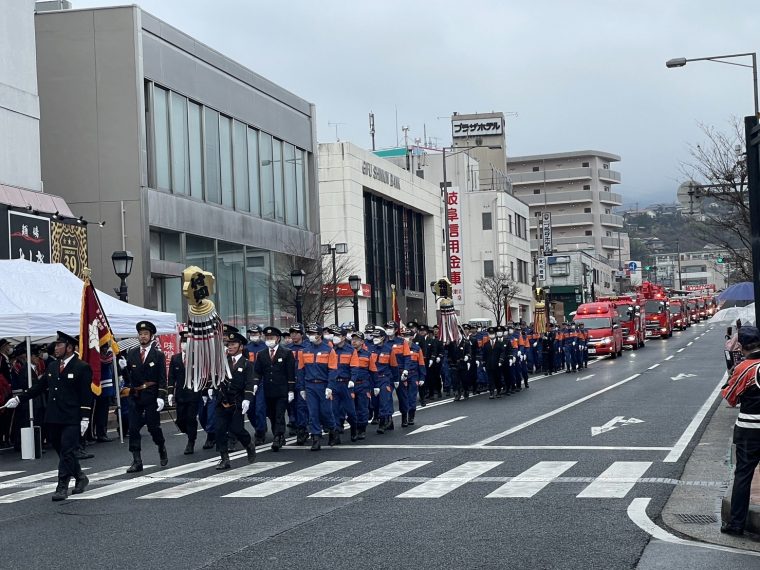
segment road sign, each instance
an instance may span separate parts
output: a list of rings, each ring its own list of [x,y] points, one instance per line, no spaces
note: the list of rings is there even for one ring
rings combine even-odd
[[[538,281],[542,282],[546,280],[546,257],[538,257],[537,262],[537,277]]]
[[[637,271],[638,267],[637,262],[633,261],[631,261],[630,263],[629,261],[628,267],[629,271],[633,272]]]

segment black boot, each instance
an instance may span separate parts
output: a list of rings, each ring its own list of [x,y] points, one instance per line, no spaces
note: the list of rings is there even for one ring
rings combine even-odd
[[[445,397],[447,398],[451,397],[452,393],[451,390],[446,390],[445,393]],[[439,395],[440,397],[440,392]]]
[[[61,501],[65,500],[68,496],[68,486],[70,481],[70,477],[59,477],[57,486],[55,491],[52,497],[52,501]]]
[[[426,401],[424,393],[420,392],[419,397],[420,404],[423,408],[424,407],[426,406]]]
[[[360,440],[364,440],[366,437],[366,426],[363,426],[358,428],[357,433],[357,439]]]
[[[256,456],[256,448],[254,443],[249,443],[246,447],[247,457],[248,463],[252,463],[255,462]]]
[[[330,429],[329,434],[328,445],[332,447],[332,446],[341,444],[340,434],[337,429]]]
[[[321,436],[316,435],[312,435],[312,442],[311,451],[320,451],[321,449]]]
[[[192,440],[188,440],[184,453],[185,455],[189,455],[194,453],[195,440],[193,438]]]
[[[159,448],[158,450],[160,459],[160,463],[161,467],[165,467],[168,463],[168,454],[164,443]]]
[[[376,414],[372,414],[372,415],[371,419],[369,423],[372,425],[379,425],[379,418]]]
[[[389,417],[386,422],[385,429],[387,431],[393,431],[394,429],[394,425],[393,418]]]
[[[402,413],[401,416],[401,427],[403,428],[408,427],[408,416],[406,413]]]
[[[357,429],[355,424],[350,425],[350,436],[351,442],[356,442],[357,440]]]
[[[133,451],[133,461],[131,465],[126,472],[129,473],[141,472],[143,469],[143,464],[141,458],[141,451]]]
[[[489,399],[495,399],[495,395],[493,390],[490,390],[489,393]]]
[[[72,489],[72,494],[80,494],[84,492],[86,488],[89,483],[89,479],[81,470],[75,477],[75,485],[73,491]]]
[[[463,396],[466,401],[469,397],[469,391],[467,390],[465,390]]]
[[[202,449],[206,450],[211,449],[215,446],[215,438],[213,434],[207,434],[206,440],[205,441],[202,447]]]
[[[216,470],[223,470],[230,469],[231,465],[230,466],[229,451],[220,451],[220,460],[216,467]]]
[[[410,410],[408,416],[408,425],[413,427],[415,418],[416,410]]]
[[[284,445],[284,436],[280,435],[276,435],[273,440],[271,447],[272,452],[278,452],[280,448]]]
[[[384,419],[380,418],[376,432],[378,434],[384,434],[385,432],[385,427],[386,423]]]
[[[256,433],[255,436],[255,445],[262,445],[266,442],[265,441],[266,434]]]
[[[454,399],[455,402],[461,400],[461,393],[458,391],[457,391],[455,396]]]
[[[298,428],[297,432],[295,445],[301,446],[306,444],[307,439],[308,435],[305,429],[303,428]]]

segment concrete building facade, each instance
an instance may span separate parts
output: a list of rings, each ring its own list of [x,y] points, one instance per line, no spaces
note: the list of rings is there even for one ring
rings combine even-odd
[[[41,138],[43,179],[55,180],[59,192],[88,219],[105,220],[105,230],[92,233],[89,248],[93,278],[103,290],[116,281],[111,264],[112,251],[127,249],[136,256],[129,282],[130,302],[184,315],[180,274],[186,265],[195,264],[215,273],[218,282],[214,299],[225,322],[241,326],[253,322],[283,324],[293,319],[272,292],[278,283],[289,279],[282,268],[293,258],[318,256],[319,213],[316,187],[314,106],[133,5],[95,9],[54,11],[36,14],[39,88],[42,120]]]
[[[613,192],[614,185],[621,183],[621,174],[610,168],[612,163],[620,161],[620,157],[611,153],[589,150],[559,153],[509,157],[508,174],[516,196],[530,205],[531,217],[531,251],[541,255],[540,220],[543,211],[551,213],[554,252],[586,250],[606,258],[614,264],[629,258],[630,247],[628,235],[622,231],[624,222],[622,217],[613,213],[613,209],[623,203],[622,195]]]
[[[716,290],[720,291],[729,285],[729,280],[732,264],[729,251],[716,248],[711,248],[693,252],[669,253],[662,253],[654,256],[654,261],[655,268],[652,277],[656,277],[656,281],[664,286],[679,289],[693,288],[704,285],[714,285]],[[679,254],[680,256],[680,277],[679,274]]]
[[[438,186],[381,157],[348,142],[319,144],[319,172],[320,224],[323,244],[347,243],[349,260],[345,266],[371,287],[359,297],[359,325],[383,324],[392,318],[391,287],[395,285],[401,321],[435,322],[437,308],[428,284],[444,274],[442,245],[443,209]],[[353,322],[352,306],[339,307],[340,322]],[[342,283],[339,290],[348,291],[347,283]]]

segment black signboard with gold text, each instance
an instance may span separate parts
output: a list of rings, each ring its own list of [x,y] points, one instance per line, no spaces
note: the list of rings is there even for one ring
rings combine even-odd
[[[76,224],[67,224],[57,221],[53,221],[51,225],[52,233],[52,263],[61,263],[81,279],[84,279],[84,268],[88,266],[87,241],[87,232],[86,227]]]

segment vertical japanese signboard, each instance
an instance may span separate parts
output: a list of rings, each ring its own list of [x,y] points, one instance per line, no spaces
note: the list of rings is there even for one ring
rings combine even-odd
[[[546,279],[546,257],[537,257],[537,278],[539,282],[544,282]]]
[[[552,238],[551,217],[551,212],[543,212],[541,220],[542,226],[542,235],[543,249],[544,255],[551,255],[553,248]]]
[[[462,234],[460,196],[459,187],[451,187],[448,189],[447,204],[447,216],[449,232],[449,248],[448,246],[449,258],[447,261],[452,285],[452,297],[455,303],[459,305],[463,304],[462,261]]]
[[[48,218],[12,211],[8,211],[9,235],[9,259],[24,259],[41,263],[50,263],[51,258],[50,220]]]

